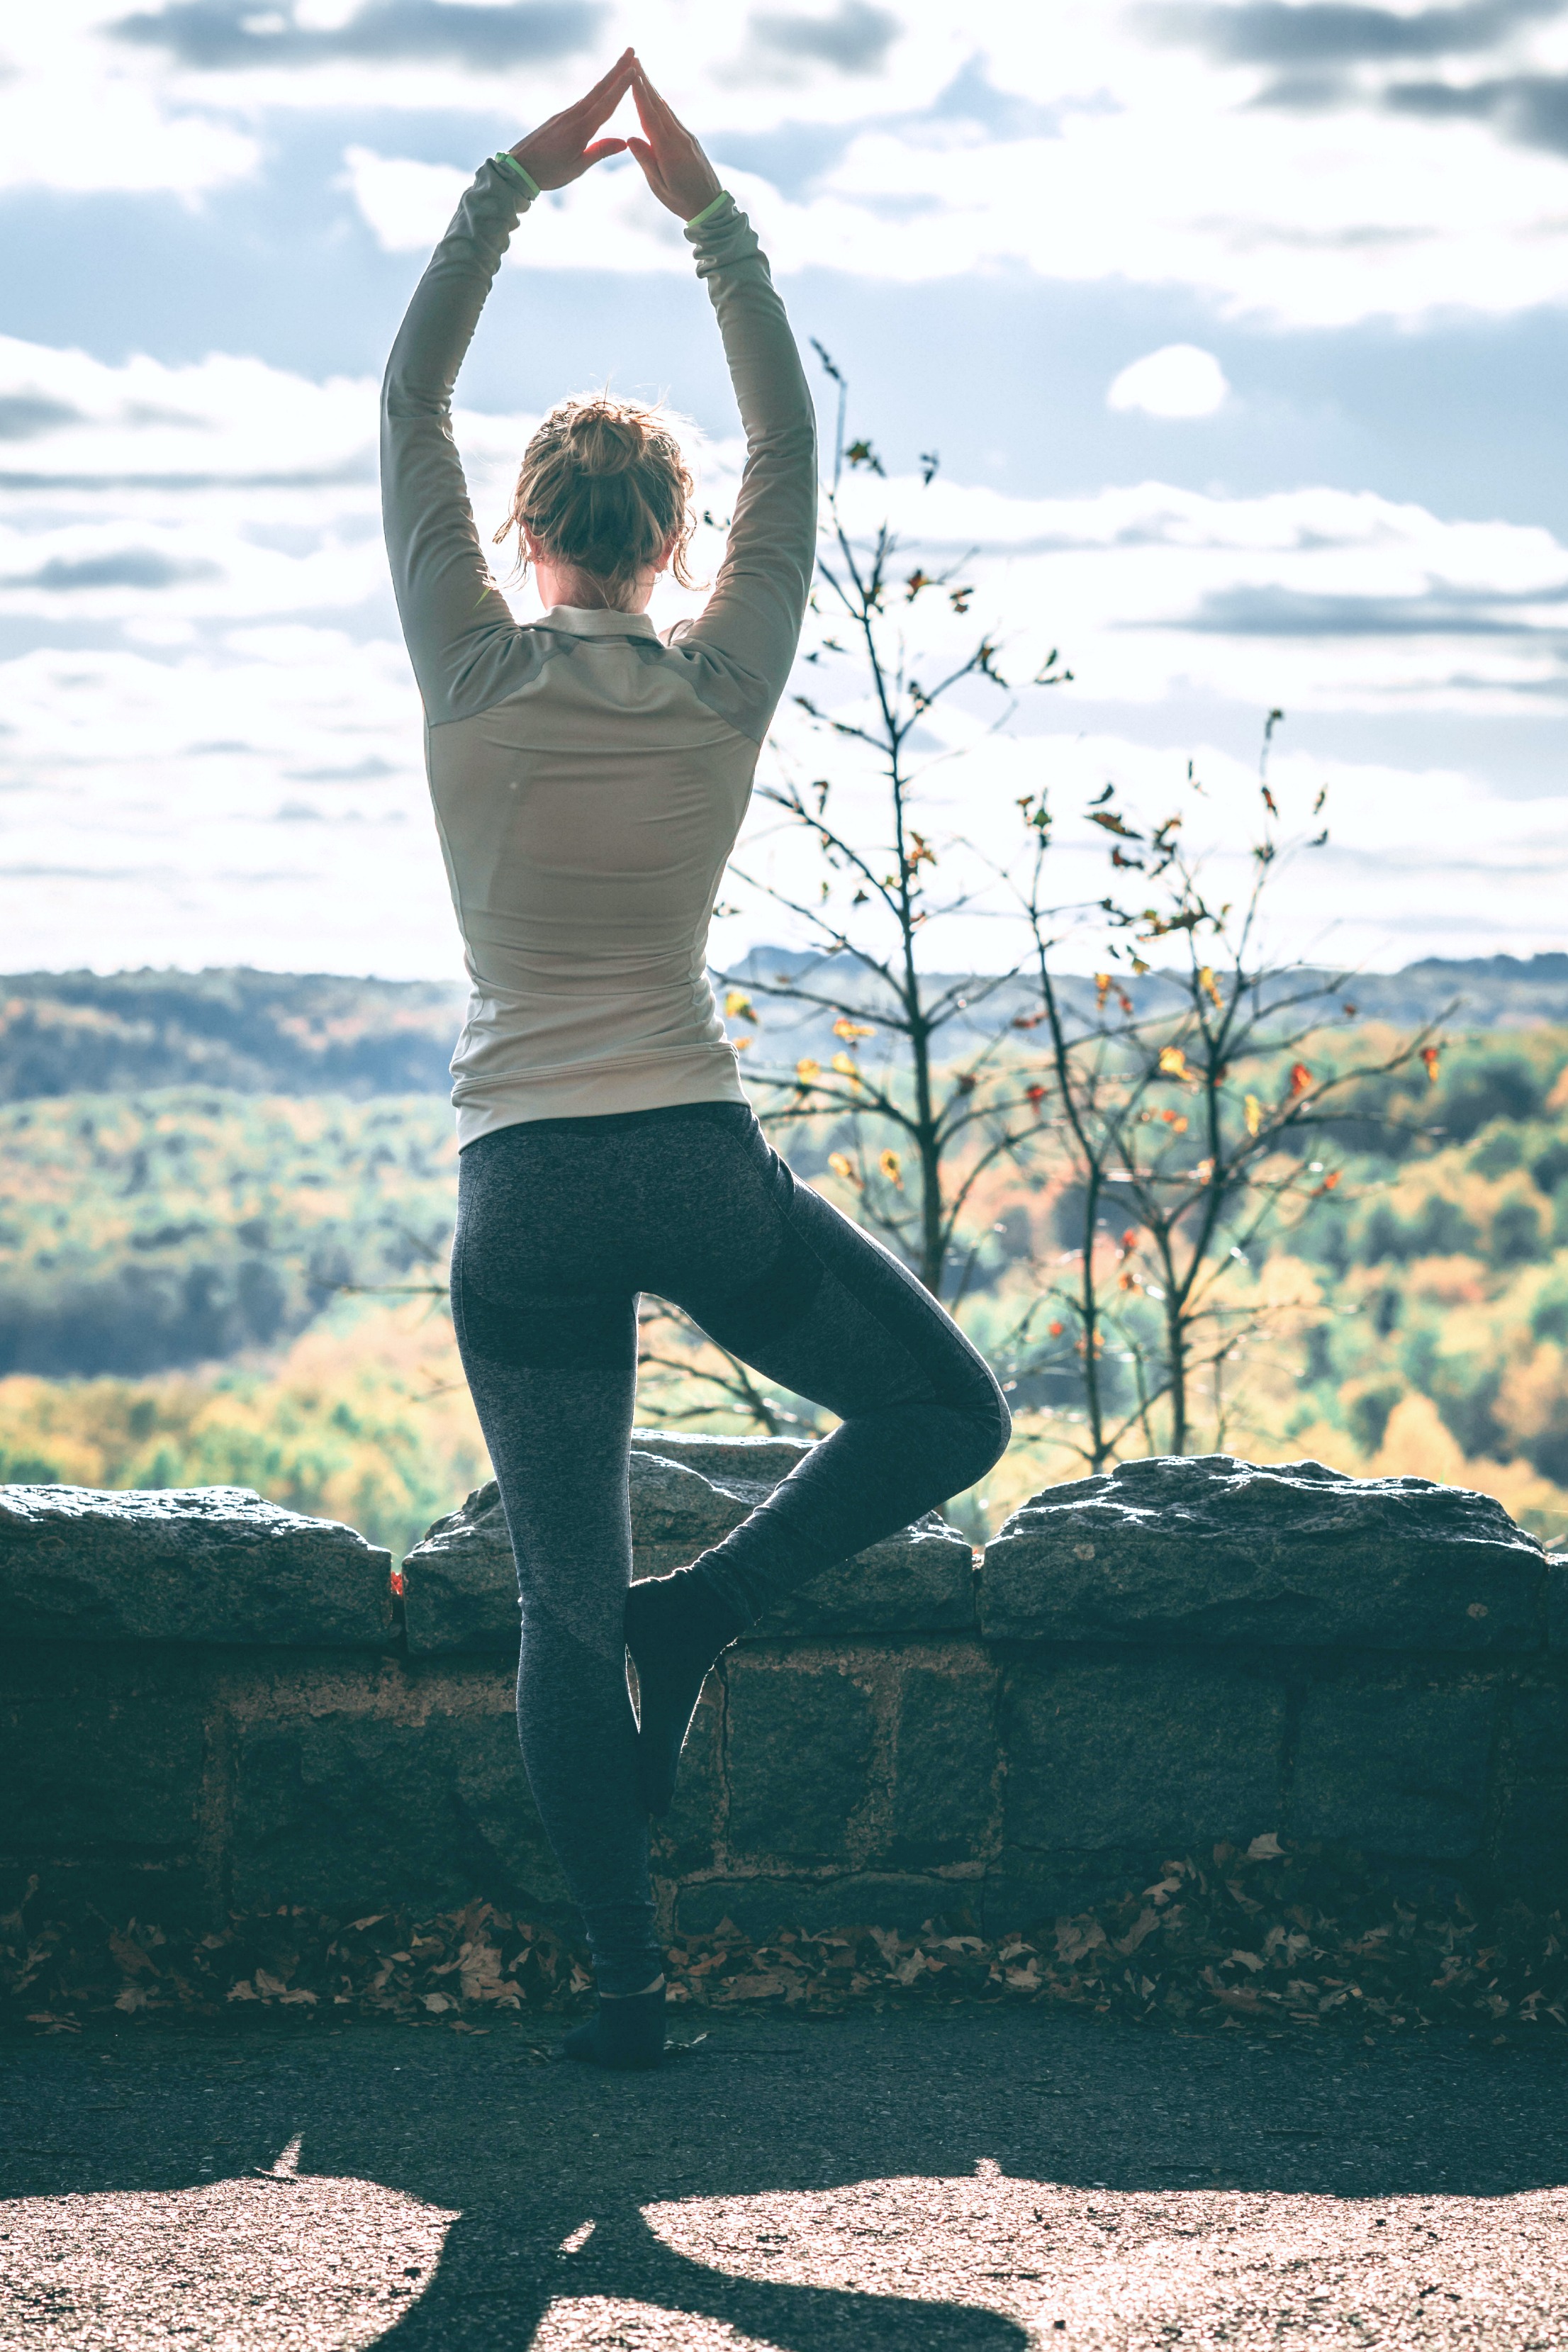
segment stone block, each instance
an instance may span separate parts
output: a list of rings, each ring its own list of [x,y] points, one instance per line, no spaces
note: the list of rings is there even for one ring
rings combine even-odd
[[[732,1853],[796,1861],[829,1862],[847,1856],[851,1820],[868,1795],[877,1740],[873,1697],[862,1681],[834,1663],[755,1654],[733,1655],[726,1664],[727,1715],[728,1843]]]
[[[629,1488],[634,1576],[665,1574],[689,1562],[740,1524],[811,1448],[795,1440],[685,1437],[637,1431],[629,1460]],[[843,1564],[827,1570],[792,1597],[758,1629],[757,1638],[876,1632],[967,1630],[974,1617],[972,1551],[966,1540],[933,1513]],[[469,1496],[459,1510],[437,1523],[404,1559],[405,1612],[409,1651],[416,1655],[465,1651],[516,1654],[519,1635],[515,1566],[498,1490],[493,1480]]]
[[[1558,1553],[1548,1556],[1546,1593],[1547,1646],[1554,1651],[1568,1648],[1568,1554]]]
[[[1568,1689],[1561,1685],[1543,1685],[1513,1691],[1510,1711],[1511,1763],[1516,1775],[1568,1780]]]
[[[13,1853],[85,1864],[90,1857],[143,1860],[193,1855],[201,1840],[206,1740],[201,1685],[143,1659],[133,1668],[76,1650],[29,1661],[38,1671],[16,1681],[0,1702],[0,1787],[5,1791],[0,1844]],[[26,1654],[12,1652],[13,1673]]]
[[[668,1814],[652,1824],[652,1865],[656,1877],[667,1881],[713,1866],[720,1836],[724,1795],[722,1775],[722,1685],[717,1674],[710,1676],[684,1745],[673,1802]]]
[[[1303,1696],[1289,1824],[1297,1836],[1327,1840],[1376,1855],[1415,1857],[1432,1862],[1464,1862],[1481,1848],[1497,1697],[1490,1689],[1445,1690],[1377,1687],[1351,1681],[1315,1685]]]
[[[1096,1663],[1019,1664],[1007,1677],[1002,1711],[1005,1759],[1005,1836],[1009,1846],[1037,1851],[1128,1849],[1149,1854],[1152,1864],[1226,1837],[1243,1841],[1279,1826],[1286,1703],[1284,1686],[1219,1663],[1186,1656]]]
[[[770,1490],[813,1450],[814,1440],[759,1435],[735,1436],[634,1428],[631,1442],[633,1449],[682,1465],[722,1479],[758,1484]]]
[[[1500,1806],[1493,1858],[1498,1879],[1504,1891],[1543,1904],[1559,1905],[1568,1895],[1568,1781],[1519,1780],[1506,1792]]]
[[[900,1683],[895,1722],[895,1761],[889,1857],[916,1866],[976,1860],[985,1848],[997,1809],[996,1677],[983,1656],[966,1669],[906,1665]]]
[[[1546,1685],[1513,1691],[1510,1710],[1510,1729],[1492,1853],[1498,1876],[1504,1887],[1535,1900],[1559,1903],[1568,1892],[1568,1687]]]
[[[0,1627],[8,1640],[384,1648],[395,1637],[389,1554],[346,1527],[286,1511],[242,1487],[216,1487],[116,1493],[66,1486],[0,1487]]]
[[[468,1692],[432,1702],[416,1720],[319,1696],[308,1710],[251,1724],[236,1740],[231,1888],[237,1906],[258,1908],[285,1901],[350,1912],[395,1906],[437,1908],[479,1895],[546,1921],[563,1914],[567,1897],[523,1776],[509,1693],[500,1679],[477,1706]]]
[[[860,1873],[839,1873],[819,1879],[777,1876],[731,1876],[705,1880],[679,1891],[674,1916],[679,1933],[709,1935],[727,1918],[747,1937],[761,1942],[786,1926],[818,1934],[834,1928],[876,1927],[912,1935],[932,1918],[978,1917],[979,1883],[973,1880]]]
[[[979,1892],[978,1915],[983,1934],[993,1939],[1047,1927],[1058,1918],[1115,1904],[1151,1883],[1151,1864],[1147,1853],[1042,1855],[1005,1848],[995,1865],[987,1871]]]
[[[516,1659],[520,1639],[520,1615],[515,1560],[495,1480],[468,1494],[460,1508],[436,1522],[403,1561],[405,1628],[408,1651],[414,1656],[465,1652],[495,1654]]]
[[[1265,1467],[1218,1455],[1127,1462],[1110,1473],[1046,1489],[1013,1516],[986,1550],[981,1582],[981,1623],[988,1637],[1071,1642],[1149,1641],[1470,1652],[1532,1650],[1545,1643],[1546,1557],[1493,1498],[1414,1477],[1359,1481],[1310,1461]]]
[[[821,1638],[924,1632],[962,1633],[973,1630],[975,1615],[973,1554],[968,1540],[934,1513],[818,1576],[763,1618],[751,1639],[769,1639],[785,1635]]]

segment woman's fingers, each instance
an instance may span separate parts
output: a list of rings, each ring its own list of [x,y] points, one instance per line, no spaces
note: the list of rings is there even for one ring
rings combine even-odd
[[[626,149],[637,160],[651,190],[661,203],[670,204],[669,193],[658,167],[658,160],[651,146],[646,141],[631,138],[626,142]]]
[[[640,62],[634,59],[630,86],[647,142],[628,143],[643,166],[650,186],[659,200],[684,220],[693,218],[720,193],[720,182],[700,143],[679,121],[649,79]],[[646,144],[646,154],[637,151]]]
[[[635,68],[635,52],[629,46],[606,72],[576,104],[578,108],[586,110],[600,103],[615,85],[623,86]]]
[[[584,97],[549,120],[510,150],[542,189],[558,188],[581,176],[594,163],[624,150],[625,141],[617,138],[588,143],[593,134],[618,105],[630,83],[635,63],[634,52],[629,48]]]

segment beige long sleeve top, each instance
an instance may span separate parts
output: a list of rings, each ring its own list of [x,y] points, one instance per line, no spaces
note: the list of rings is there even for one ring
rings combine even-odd
[[[385,536],[404,632],[425,707],[429,786],[472,992],[452,1066],[459,1145],[509,1123],[745,1097],[706,971],[707,932],[721,877],[749,801],[758,754],[794,660],[815,561],[816,470],[814,411],[793,336],[753,231],[727,196],[686,229],[715,308],[745,436],[747,455],[722,565],[702,615],[658,635],[646,615],[562,607],[519,625],[494,585],[477,535],[449,419],[453,385],[500,258],[532,194],[525,180],[496,161],[482,166],[418,286],[391,353],[383,393],[382,467]]]

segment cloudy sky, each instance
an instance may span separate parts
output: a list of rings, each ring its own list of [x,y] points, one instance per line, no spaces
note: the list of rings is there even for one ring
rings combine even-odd
[[[885,455],[889,482],[852,484],[857,522],[889,506],[917,560],[958,562],[1019,672],[1057,643],[1075,683],[1020,700],[1001,736],[978,698],[931,730],[941,823],[1004,855],[1017,793],[1047,782],[1063,813],[1060,895],[1100,887],[1069,814],[1108,780],[1159,815],[1194,760],[1217,839],[1245,837],[1264,713],[1284,708],[1272,774],[1304,804],[1327,782],[1333,838],[1281,887],[1280,944],[1369,964],[1568,944],[1568,790],[1563,779],[1568,479],[1558,451],[1568,333],[1568,7],[1545,0],[1360,6],[1306,0],[1052,0],[1032,10],[898,0],[176,0],[165,6],[58,0],[6,11],[0,48],[0,968],[221,963],[443,975],[458,963],[419,771],[419,717],[384,576],[374,469],[376,377],[408,290],[475,163],[577,91],[632,36],[763,231],[799,332],[825,342],[851,381],[851,420]],[[496,515],[531,421],[563,392],[598,383],[668,397],[693,420],[708,498],[723,509],[736,427],[710,315],[675,226],[621,164],[540,205],[519,232],[462,382],[460,427],[481,517]],[[727,950],[784,928],[739,892]],[[843,806],[869,827],[866,788],[847,777]],[[934,447],[942,470],[922,491],[917,456]],[[789,725],[778,756],[817,761]]]

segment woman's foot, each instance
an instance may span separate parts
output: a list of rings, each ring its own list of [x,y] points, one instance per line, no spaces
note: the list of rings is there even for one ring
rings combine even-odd
[[[566,2057],[619,2071],[645,2070],[659,2065],[665,2052],[665,2007],[666,1981],[662,1974],[652,1986],[638,1993],[620,1997],[601,1995],[595,2016],[565,2035],[562,2049]]]
[[[636,1581],[627,1594],[625,1637],[637,1670],[640,1706],[638,1753],[639,1794],[647,1811],[658,1818],[667,1813],[672,1801],[680,1754],[708,1671],[744,1629],[744,1622],[698,1570],[687,1568],[666,1577]]]

